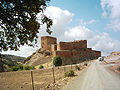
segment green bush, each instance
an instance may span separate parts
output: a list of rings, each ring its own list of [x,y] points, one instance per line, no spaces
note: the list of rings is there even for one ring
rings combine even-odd
[[[80,70],[80,66],[79,68],[77,65],[75,66],[76,70]]]
[[[10,71],[18,71],[20,69],[16,66],[14,66],[10,68]]]
[[[23,70],[23,68],[24,66],[20,64],[21,65],[16,66],[20,69],[18,70]]]
[[[39,68],[40,69],[44,68],[44,66],[40,65]]]
[[[33,66],[24,66],[24,70],[32,70],[36,68]]]
[[[14,66],[10,68],[10,71],[14,71],[23,70],[32,70],[36,68],[33,66],[29,66],[17,65],[19,66]]]
[[[66,77],[70,77],[75,75],[73,70],[68,70],[70,71],[65,72],[64,76]]]
[[[62,60],[60,56],[55,56],[53,60],[53,65],[57,66],[61,66],[62,64]]]

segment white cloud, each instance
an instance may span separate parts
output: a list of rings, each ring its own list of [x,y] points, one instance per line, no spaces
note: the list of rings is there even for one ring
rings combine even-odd
[[[80,25],[84,26],[95,23],[96,21],[97,20],[93,19],[89,21],[84,21],[82,18],[80,21]]]
[[[120,0],[101,0],[101,6],[103,10],[103,16],[107,16],[110,17],[111,21],[110,19],[110,24],[107,25],[107,27],[112,29],[116,31],[120,30],[120,9],[119,11],[120,7]]]
[[[87,22],[89,23],[86,24],[92,24],[96,22],[97,21],[93,19]]]
[[[57,37],[63,34],[66,29],[67,31],[67,24],[69,24],[72,20],[72,18],[74,14],[70,12],[67,10],[63,10],[57,7],[55,7],[51,6],[47,8],[45,12],[46,15],[52,19],[53,19],[53,26],[51,28],[52,32],[53,30],[52,35]],[[41,29],[43,32],[40,31],[40,35],[48,35],[45,31],[45,27],[42,27]],[[39,18],[39,15],[38,16]]]
[[[51,16],[49,17],[53,19],[53,25],[51,29],[53,31],[52,36],[57,37],[57,40],[60,41],[67,41],[80,40],[84,40],[84,39],[88,40],[88,47],[98,50],[102,51],[103,53],[103,55],[109,54],[110,52],[120,50],[120,41],[114,40],[106,33],[100,33],[96,35],[96,33],[95,33],[91,30],[87,28],[86,29],[86,24],[91,24],[97,21],[93,19],[89,21],[85,22],[85,21],[81,19],[84,24],[79,25],[75,27],[70,28],[67,26],[72,20],[72,18],[74,14],[66,10],[63,10],[57,7],[55,7],[51,6],[47,8],[45,12],[47,16]],[[20,51],[12,51],[2,52],[4,53],[17,55],[22,56],[28,56],[32,54],[32,53],[39,48],[40,48],[40,37],[45,35],[49,35],[48,34],[45,30],[45,26],[42,26],[40,30],[40,33],[37,35],[39,36],[38,41],[38,48],[37,47],[35,48],[30,47],[26,46],[22,46],[20,49]],[[39,16],[38,14],[38,18],[39,20]]]
[[[35,48],[24,45],[25,46],[21,46],[19,49],[19,51],[16,51],[10,50],[2,52],[2,54],[9,54],[19,56],[25,57],[29,56],[38,49],[37,47]]]
[[[65,39],[68,40],[86,40],[88,41],[88,45],[89,49],[90,47],[96,50],[98,50],[102,51],[102,55],[107,55],[111,53],[109,52],[116,51],[120,50],[120,46],[119,48],[120,44],[120,41],[114,40],[108,35],[110,34],[104,33],[100,33],[96,35],[94,32],[84,26],[77,26],[75,27],[74,27],[69,30],[65,32]]]
[[[51,29],[53,32],[52,31],[52,36],[59,38],[57,39],[59,40],[64,38],[62,37],[65,31],[66,29],[67,31],[67,24],[69,24],[72,20],[72,18],[74,14],[70,12],[67,10],[63,10],[57,7],[50,6],[49,8],[48,6],[45,12],[46,15],[52,19],[53,19],[53,25]],[[26,57],[30,55],[36,50],[41,47],[41,43],[40,38],[42,36],[50,35],[45,31],[46,29],[44,24],[43,26],[41,26],[39,31],[41,32],[37,35],[39,36],[37,45],[39,46],[35,48],[34,48],[27,46],[22,46],[20,49],[20,51],[11,51],[3,52],[1,53],[7,54],[11,54],[20,56],[24,56]],[[40,14],[42,13],[40,13],[36,16],[38,17],[38,21],[40,22]]]

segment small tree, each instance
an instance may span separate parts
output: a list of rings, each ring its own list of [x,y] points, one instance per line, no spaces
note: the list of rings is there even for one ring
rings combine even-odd
[[[21,64],[17,66],[19,69],[19,70],[23,70],[23,64],[22,66]]]
[[[53,65],[57,66],[61,66],[62,64],[62,60],[60,56],[55,56],[53,60]]]
[[[40,65],[39,68],[40,69],[44,68],[44,66]]]

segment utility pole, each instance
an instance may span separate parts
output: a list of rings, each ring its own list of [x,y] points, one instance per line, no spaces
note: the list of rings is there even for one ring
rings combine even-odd
[[[32,89],[34,90],[34,85],[33,76],[33,72],[31,70],[31,74],[32,84]]]
[[[55,79],[54,70],[54,66],[52,67],[53,75],[53,81],[55,84]]]

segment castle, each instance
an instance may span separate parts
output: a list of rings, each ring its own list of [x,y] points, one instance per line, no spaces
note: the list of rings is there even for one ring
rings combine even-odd
[[[41,49],[44,50],[48,50],[52,52],[53,57],[56,56],[61,56],[61,57],[63,60],[63,65],[69,64],[73,64],[82,62],[82,61],[95,59],[101,56],[101,52],[100,51],[92,50],[92,48],[87,48],[87,40],[76,40],[72,42],[59,42],[57,45],[57,39],[54,37],[47,36],[43,36],[42,38],[41,36]]]

